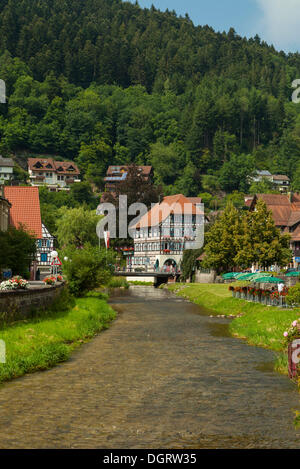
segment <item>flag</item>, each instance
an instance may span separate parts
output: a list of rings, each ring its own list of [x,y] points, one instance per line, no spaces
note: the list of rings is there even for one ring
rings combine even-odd
[[[104,231],[104,237],[106,248],[107,250],[109,247],[110,232],[108,231]]]

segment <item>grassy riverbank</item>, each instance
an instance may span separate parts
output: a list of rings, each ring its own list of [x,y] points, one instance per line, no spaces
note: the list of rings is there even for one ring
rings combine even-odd
[[[85,298],[73,299],[65,292],[48,312],[40,314],[38,318],[21,321],[0,328],[0,339],[4,340],[6,345],[6,364],[0,364],[0,383],[29,373],[48,369],[61,362],[67,360],[73,350],[81,344],[92,338],[95,334],[109,326],[110,322],[114,319],[116,314],[103,298],[102,294],[92,293]]]
[[[230,325],[230,332],[235,336],[246,340],[249,344],[271,349],[277,352],[278,357],[275,366],[278,371],[287,373],[287,358],[284,352],[284,346],[283,333],[290,325],[292,321],[300,317],[300,309],[288,310],[248,302],[244,300],[233,298],[226,284],[174,284],[167,287],[168,289],[185,298],[208,309],[213,314],[232,316],[241,316],[234,319]]]

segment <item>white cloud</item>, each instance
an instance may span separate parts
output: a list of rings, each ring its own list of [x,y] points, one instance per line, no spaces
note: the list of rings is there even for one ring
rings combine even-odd
[[[291,49],[295,50],[296,49],[300,50],[300,39],[299,35],[300,25],[300,0],[256,0],[256,1],[262,12],[262,17],[259,25],[260,32],[260,36],[268,42],[273,43],[276,48],[288,50]]]

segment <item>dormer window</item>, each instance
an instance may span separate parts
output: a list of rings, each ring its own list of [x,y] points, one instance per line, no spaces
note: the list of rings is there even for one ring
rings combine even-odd
[[[42,168],[42,164],[39,162],[38,162],[34,164],[34,167],[38,169],[41,168]]]

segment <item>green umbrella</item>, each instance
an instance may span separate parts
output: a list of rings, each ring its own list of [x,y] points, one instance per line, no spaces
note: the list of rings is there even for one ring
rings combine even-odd
[[[293,271],[291,272],[288,273],[284,275],[287,277],[296,277],[300,275],[300,272]]]
[[[244,273],[241,273],[235,277],[237,281],[238,280],[245,280],[250,278],[250,276],[251,278],[253,274],[248,272]]]
[[[227,274],[223,274],[222,277],[224,280],[233,279],[235,278],[238,273],[225,273]]]
[[[272,274],[261,272],[256,273],[252,274],[249,278],[249,280],[255,280],[256,278],[267,277],[271,277],[272,275]]]
[[[259,283],[283,283],[285,282],[281,279],[275,277],[267,276],[262,277],[258,278],[255,279],[254,282]]]

